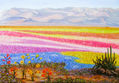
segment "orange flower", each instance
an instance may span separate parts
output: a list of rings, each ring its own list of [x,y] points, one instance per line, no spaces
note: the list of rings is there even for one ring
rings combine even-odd
[[[39,68],[40,66],[40,64],[38,64],[37,63],[36,68]]]
[[[9,70],[12,72],[17,70],[19,69],[15,66],[16,67],[13,67]]]
[[[7,64],[10,64],[11,62],[12,61],[7,61]]]
[[[15,76],[17,76],[17,73],[15,73]]]
[[[9,70],[12,72],[15,70],[12,68]]]
[[[41,72],[37,70],[36,73],[40,73]]]
[[[52,72],[50,70],[49,75],[52,75]]]
[[[28,69],[28,73],[31,75],[34,73],[33,70]]]
[[[43,69],[42,73],[46,73],[45,69],[44,71]]]

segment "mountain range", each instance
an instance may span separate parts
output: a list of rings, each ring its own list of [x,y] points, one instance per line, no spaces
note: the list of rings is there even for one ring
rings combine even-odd
[[[78,8],[69,7],[65,8],[58,8],[60,9],[46,8],[37,10],[35,9],[19,8],[14,8],[4,11],[0,13],[0,25],[7,25],[24,26],[56,26],[107,26],[108,27],[112,26],[119,27],[119,8],[115,9],[107,8]]]

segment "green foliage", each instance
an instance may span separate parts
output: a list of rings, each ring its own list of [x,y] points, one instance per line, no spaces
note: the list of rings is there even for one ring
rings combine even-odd
[[[112,53],[112,47],[110,45],[110,49],[111,50],[107,49],[107,53],[105,53],[105,55],[100,56],[102,57],[97,57],[96,60],[93,60],[94,64],[95,64],[93,68],[95,69],[102,68],[106,71],[107,70],[111,70],[115,71],[116,67],[115,65],[116,63],[115,53]]]

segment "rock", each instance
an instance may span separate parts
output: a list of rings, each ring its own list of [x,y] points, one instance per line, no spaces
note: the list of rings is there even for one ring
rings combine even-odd
[[[115,77],[119,76],[119,69],[116,69],[116,71],[107,69],[105,72],[105,69],[101,68],[97,68],[99,69],[92,69],[92,73],[95,74],[103,74],[109,76],[115,76],[113,77],[117,76]]]
[[[113,75],[117,76],[119,74],[115,71],[111,71]]]
[[[117,72],[119,73],[119,68],[117,68],[116,71]]]
[[[99,69],[94,69],[94,73],[103,74],[105,73],[105,70],[102,68],[97,68]]]
[[[106,71],[102,68],[99,69],[100,73],[104,74],[105,72]]]
[[[106,70],[106,73],[105,71],[106,75],[111,76],[114,74],[110,71],[112,70]]]

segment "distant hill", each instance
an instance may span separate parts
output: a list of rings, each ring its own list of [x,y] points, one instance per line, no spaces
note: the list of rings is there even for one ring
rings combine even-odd
[[[3,12],[1,12],[0,17],[0,25],[24,25],[41,26],[50,26],[48,25],[55,26],[114,26],[119,27],[119,9],[102,8],[77,8],[70,7],[66,8],[58,9],[53,9],[49,8],[36,10],[34,9],[15,8],[10,9]]]

